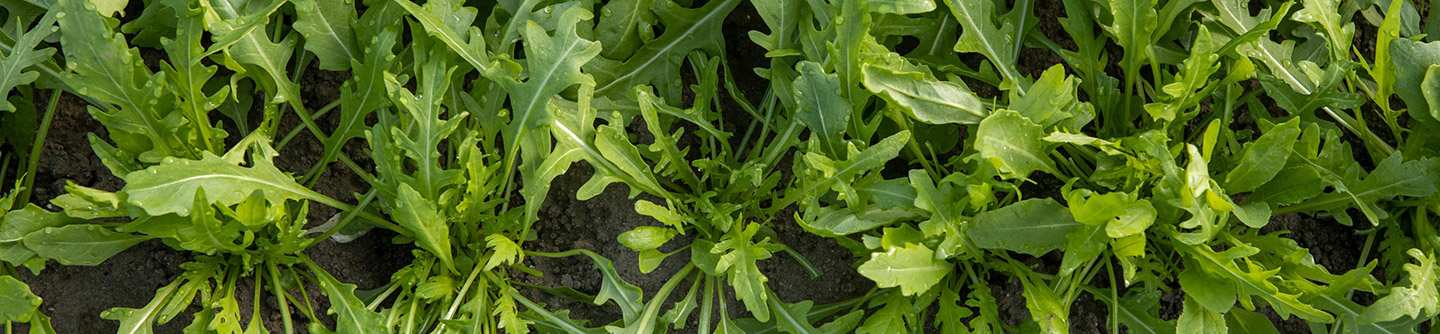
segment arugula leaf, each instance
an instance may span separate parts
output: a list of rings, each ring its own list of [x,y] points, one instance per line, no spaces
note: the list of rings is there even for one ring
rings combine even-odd
[[[1022,29],[1007,21],[997,26],[992,20],[994,11],[993,2],[980,0],[945,0],[952,14],[958,21],[962,29],[961,35],[954,47],[955,52],[964,52],[979,53],[991,61],[1005,81],[1005,85],[1023,94],[1025,90],[1021,77],[1014,65],[1018,50],[1014,47],[1022,42],[1014,36],[1016,31]]]
[[[107,127],[117,146],[131,157],[136,157],[145,162],[158,162],[162,157],[183,156],[188,153],[180,147],[175,135],[182,126],[182,118],[161,103],[162,86],[140,59],[137,49],[130,48],[122,35],[114,32],[114,20],[101,16],[87,1],[65,0],[56,2],[57,18],[61,31],[61,43],[70,71],[63,79],[80,94],[90,96],[107,105],[104,110],[91,109],[91,114]]]
[[[174,213],[184,216],[189,215],[192,204],[188,201],[172,201],[173,198],[195,198],[195,194],[203,187],[212,202],[227,206],[240,203],[253,192],[262,191],[271,205],[279,205],[288,200],[310,199],[338,208],[351,207],[300,185],[275,167],[267,158],[256,159],[251,167],[244,167],[205,151],[201,160],[170,159],[158,165],[128,174],[123,178],[128,182],[119,192],[124,195],[128,204],[140,208],[151,217]]]
[[[938,81],[926,79],[924,74],[916,72],[897,71],[892,69],[867,64],[861,67],[864,75],[864,85],[872,92],[882,97],[895,108],[904,111],[912,117],[929,124],[977,124],[989,114],[977,97],[962,85],[947,81]]]
[[[639,47],[626,59],[600,58],[586,66],[586,72],[594,74],[597,85],[595,91],[596,96],[621,97],[636,85],[649,84],[661,88],[661,94],[670,103],[678,103],[678,85],[672,85],[671,81],[679,77],[665,77],[679,73],[679,59],[696,50],[718,50],[723,40],[721,25],[728,14],[739,4],[739,0],[726,0],[709,2],[698,8],[686,8],[670,0],[661,0],[659,4],[652,6],[656,16],[665,30],[661,35]]]
[[[0,298],[0,322],[28,322],[32,320],[43,300],[31,292],[30,287],[15,277],[6,275],[0,277]]]
[[[440,157],[441,141],[451,136],[460,126],[461,121],[467,114],[463,112],[451,115],[450,119],[442,119],[441,101],[451,83],[450,79],[454,69],[445,62],[446,55],[438,45],[421,44],[415,47],[417,89],[413,94],[393,75],[386,73],[385,78],[386,86],[394,103],[404,109],[413,126],[408,131],[398,128],[383,129],[390,131],[396,145],[415,166],[415,173],[400,179],[428,201],[438,199],[442,188],[461,183],[461,170],[446,169]]]
[[[24,31],[10,46],[8,54],[0,54],[0,111],[14,111],[18,110],[8,100],[9,92],[16,87],[28,85],[33,82],[39,77],[39,73],[30,69],[49,59],[55,52],[55,48],[46,48],[36,49],[40,42],[55,30],[56,12],[47,12],[45,16],[40,17],[35,26],[27,31],[21,25],[21,20],[13,19],[17,31]]]
[[[1440,56],[1435,55],[1440,51],[1440,42],[1424,43],[1401,38],[1393,40],[1390,44],[1388,50],[1393,66],[1396,70],[1394,80],[1395,93],[1404,101],[1411,117],[1424,123],[1436,124],[1440,122],[1440,106],[1432,105],[1429,98],[1425,95],[1423,82],[1430,77],[1436,65],[1440,65]]]
[[[994,210],[984,212],[974,217],[974,221],[966,231],[967,237],[977,248],[1007,250],[1038,256],[1065,246],[1066,235],[1081,225],[1072,218],[1068,210],[1053,199],[1028,199]],[[1027,238],[1014,238],[1015,235],[1025,235]]]
[[[40,257],[55,260],[64,265],[75,265],[94,266],[130,247],[143,241],[151,239],[151,237],[119,233],[91,224],[80,224],[57,227],[49,227],[27,234],[24,238],[25,247],[33,251]]]
[[[1334,320],[1333,316],[1311,305],[1300,300],[1301,295],[1273,282],[1279,269],[1269,269],[1252,265],[1241,267],[1234,262],[1259,253],[1260,249],[1247,244],[1239,244],[1223,251],[1217,252],[1207,245],[1195,245],[1177,248],[1193,263],[1210,275],[1234,283],[1229,290],[1209,290],[1195,291],[1192,293],[1224,294],[1229,293],[1236,294],[1244,305],[1252,305],[1251,298],[1258,296],[1262,298],[1283,317],[1294,314],[1308,321],[1329,322]],[[1187,321],[1181,321],[1179,326],[1185,328]],[[1214,312],[1207,310],[1203,312]]]
[[[297,0],[292,2],[295,6],[297,17],[293,27],[305,37],[304,48],[318,56],[320,69],[337,71],[350,69],[352,61],[359,58],[362,52],[351,24],[358,19],[354,5],[344,0]]]
[[[581,38],[577,33],[576,28],[579,21],[588,20],[593,16],[590,12],[577,8],[566,9],[560,16],[554,35],[547,34],[539,24],[532,22],[526,24],[524,33],[528,47],[526,63],[531,76],[523,83],[511,78],[494,78],[510,95],[510,104],[514,111],[510,121],[503,127],[503,139],[506,143],[504,154],[505,179],[510,180],[522,143],[549,142],[543,137],[538,137],[531,130],[550,122],[550,114],[546,108],[551,98],[573,85],[594,86],[595,82],[590,75],[581,72],[581,68],[601,51],[600,45],[595,42]]]
[[[1254,190],[1277,176],[1285,166],[1274,162],[1284,160],[1292,150],[1292,146],[1301,133],[1299,126],[1299,118],[1294,118],[1271,128],[1248,146],[1239,164],[1226,175],[1225,180],[1226,190],[1237,193]]]
[[[842,137],[845,133],[852,112],[851,107],[840,94],[841,83],[835,74],[825,74],[820,64],[814,62],[804,61],[797,65],[798,76],[793,83],[797,105],[794,118],[810,129],[815,142],[826,156],[838,159],[845,159]]]
[[[858,268],[860,274],[876,282],[877,286],[884,288],[895,287],[900,287],[903,294],[909,296],[924,293],[944,278],[953,270],[952,266],[941,260],[936,259],[935,252],[924,245],[914,244],[907,244],[902,247],[893,246],[889,247],[882,253],[872,253],[871,258]],[[871,327],[867,321],[867,327]]]
[[[1202,307],[1194,299],[1187,296],[1184,300],[1183,310],[1177,322],[1178,333],[1195,334],[1224,333],[1228,333],[1229,330],[1223,314]]]
[[[334,277],[319,267],[307,260],[306,264],[316,275],[317,283],[328,297],[331,314],[336,315],[336,332],[344,334],[353,333],[360,333],[385,328],[384,319],[381,314],[367,309],[364,304],[355,294],[355,285],[341,283]]]
[[[449,225],[443,214],[439,213],[433,202],[428,201],[419,193],[407,184],[401,184],[398,188],[397,206],[393,212],[396,223],[413,233],[419,246],[439,258],[449,270],[455,271],[454,262],[451,255],[451,244],[449,236]]]
[[[1415,259],[1420,265],[1408,263],[1403,266],[1408,275],[1409,285],[1393,287],[1389,294],[1377,300],[1360,315],[1360,320],[1364,323],[1384,322],[1398,319],[1403,315],[1415,319],[1422,319],[1431,317],[1440,312],[1440,305],[1437,305],[1437,293],[1436,286],[1437,276],[1434,254],[1428,255],[1418,249],[1411,249],[1406,253]]]
[[[990,163],[1008,178],[1027,179],[1030,173],[1037,170],[1056,175],[1060,175],[1052,160],[1045,152],[1041,138],[1042,128],[1027,118],[1014,111],[1000,110],[981,121],[976,135],[975,146],[981,157]]]
[[[1352,205],[1360,209],[1372,223],[1377,224],[1390,215],[1378,205],[1379,201],[1397,196],[1427,196],[1437,192],[1436,184],[1440,179],[1434,172],[1437,161],[1432,159],[1404,161],[1402,155],[1397,153],[1381,161],[1370,174],[1361,179],[1358,170],[1353,169],[1343,175],[1335,175],[1341,180],[1329,180],[1332,186],[1336,187],[1336,191],[1315,197],[1306,201],[1284,208],[1285,212],[1319,210],[1340,210]]]

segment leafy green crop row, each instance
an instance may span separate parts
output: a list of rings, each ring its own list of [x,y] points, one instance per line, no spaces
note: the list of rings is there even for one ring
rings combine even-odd
[[[912,333],[1069,332],[1074,303],[1085,294],[1108,305],[1106,328],[1134,332],[1278,332],[1270,316],[1301,319],[1316,333],[1412,332],[1439,315],[1436,215],[1440,207],[1440,41],[1440,11],[1409,1],[1066,0],[1041,4],[1033,0],[750,0],[763,31],[723,35],[742,0],[476,0],[288,0],[7,0],[0,44],[0,119],[5,119],[0,177],[16,176],[0,207],[0,323],[53,333],[38,297],[18,278],[24,269],[44,283],[47,265],[94,265],[152,238],[194,256],[143,308],[113,308],[99,316],[119,322],[120,333],[146,333],[186,312],[194,317],[186,333],[266,333],[261,301],[274,301],[286,333],[666,333]],[[530,249],[551,182],[576,163],[591,166],[595,174],[573,196],[588,200],[615,183],[630,192],[635,211],[655,221],[616,236],[648,274],[666,260],[683,263],[657,291],[643,291],[620,275],[612,261],[586,248],[552,253]],[[81,98],[108,135],[89,134],[91,149],[124,186],[114,192],[71,183],[45,207],[30,198],[44,141],[62,93]],[[816,276],[822,273],[776,235],[780,224],[796,224],[851,251],[856,272],[875,283],[872,292],[833,304],[781,300],[758,263],[784,254]],[[414,259],[378,290],[360,294],[302,253],[322,240],[376,228],[396,232],[395,243],[415,245]],[[1281,214],[1315,217],[1313,224],[1342,224],[1365,242],[1352,268],[1327,268],[1270,221]],[[598,292],[535,286],[513,277],[543,274],[527,266],[526,257],[583,257],[603,274]],[[294,136],[313,136],[325,149],[305,172],[284,172],[273,163]],[[335,101],[305,101],[297,80],[315,70],[349,72]],[[1018,324],[1002,322],[992,282],[1019,281],[1030,318]],[[329,169],[348,169],[370,186],[349,198],[331,198],[313,189]],[[617,309],[622,319],[603,325],[540,302],[565,297]],[[736,69],[726,44],[763,49],[768,66]],[[308,220],[312,204],[340,210],[329,223]],[[1160,313],[1163,294],[1182,295],[1178,315]],[[364,160],[343,153],[351,142],[364,143]],[[321,289],[329,309],[319,308],[306,288]],[[762,81],[741,81],[733,71],[753,71]],[[301,121],[293,130],[280,125],[289,114]]]

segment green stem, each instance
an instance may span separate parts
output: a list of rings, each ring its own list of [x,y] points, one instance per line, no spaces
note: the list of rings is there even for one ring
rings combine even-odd
[[[1110,311],[1111,333],[1119,333],[1118,327],[1119,325],[1119,318],[1117,285],[1111,260],[1107,258],[1105,263],[1110,285],[1110,293],[1112,302],[1110,303],[1111,309]]]
[[[703,288],[703,302],[700,313],[698,316],[698,324],[697,333],[711,333],[711,315],[713,311],[715,283],[715,278],[708,276],[701,276],[700,279],[704,281]]]
[[[305,249],[329,238],[348,225],[378,194],[378,190],[372,189],[361,199],[355,210],[347,211],[345,216],[338,223],[327,230],[319,237],[314,239],[308,244],[302,247],[301,250]]]
[[[540,305],[526,298],[514,288],[510,288],[509,292],[512,298],[531,311],[539,315],[557,326],[565,325],[562,329],[567,333],[574,334],[582,334],[586,333],[583,329],[570,326],[557,316],[545,309]],[[437,333],[441,332],[439,329]],[[443,323],[441,329],[443,329]]]
[[[688,277],[690,272],[697,267],[692,263],[687,263],[687,265],[669,279],[660,289],[655,296],[648,304],[639,319],[640,323],[639,325],[640,331],[638,334],[651,334],[656,326],[652,323],[656,320],[660,308],[666,301],[668,297],[684,278]]]
[[[298,306],[302,301],[305,307],[300,310],[306,315],[310,322],[319,322],[318,318],[314,313],[315,306],[311,302],[308,293],[305,288],[305,284],[297,284],[297,287],[300,291],[300,295],[303,300],[299,300],[299,298],[291,298]],[[293,266],[287,266],[287,269],[293,277],[300,277],[299,273],[296,272]],[[286,297],[292,297],[287,292]]]
[[[584,254],[585,250],[579,249],[573,249],[568,251],[558,252],[547,252],[527,250],[522,250],[526,256],[538,256],[548,258],[561,258],[575,256]]]
[[[14,208],[20,208],[29,203],[36,171],[38,166],[39,158],[43,148],[59,99],[62,94],[60,91],[52,91],[50,100],[41,124],[32,144],[25,173],[22,177],[22,188],[17,200],[14,204]]]
[[[456,295],[457,296],[448,310],[441,318],[441,320],[449,320],[458,309],[465,297],[469,289],[473,284],[475,280],[482,271],[480,270],[482,266],[477,263],[472,269],[471,273],[464,284]],[[435,332],[438,333],[444,333],[445,325],[443,321],[437,328]],[[540,309],[537,307],[531,307],[526,305],[532,309]],[[482,291],[478,293],[485,293]],[[518,293],[514,295],[519,295]]]
[[[274,147],[275,151],[280,151],[295,137],[301,132],[305,130],[305,127],[301,126],[296,126],[289,131],[286,136],[281,139]],[[340,100],[336,100],[324,106],[313,114],[312,118],[318,118],[323,117],[326,113],[340,104]]]
[[[782,245],[783,249],[782,250],[793,258],[805,269],[812,279],[819,276],[824,273],[812,264],[808,259],[791,248],[792,247]]]
[[[286,334],[294,334],[293,322],[290,314],[289,303],[287,300],[288,294],[282,291],[279,280],[278,271],[274,263],[267,263],[267,270],[271,278],[271,285],[272,291],[275,295],[276,301],[279,306]]]

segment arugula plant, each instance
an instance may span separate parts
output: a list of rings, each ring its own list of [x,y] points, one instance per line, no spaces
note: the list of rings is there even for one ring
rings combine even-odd
[[[90,143],[107,168],[126,181],[126,187],[114,193],[71,184],[67,193],[50,201],[63,212],[50,212],[32,204],[5,214],[1,225],[6,236],[4,259],[8,265],[24,266],[38,275],[50,259],[65,265],[95,265],[135,244],[156,238],[175,248],[196,253],[194,260],[181,266],[185,273],[157,291],[153,300],[142,309],[114,308],[101,316],[120,322],[121,332],[149,331],[156,323],[166,323],[198,302],[208,306],[193,312],[194,321],[186,330],[196,332],[261,331],[261,294],[267,290],[276,300],[287,332],[295,329],[289,308],[296,305],[316,330],[324,330],[302,286],[298,297],[290,292],[300,281],[324,288],[343,325],[364,308],[353,300],[353,285],[342,284],[307,260],[300,252],[317,240],[306,238],[308,203],[313,201],[335,207],[379,225],[395,224],[350,204],[324,196],[298,183],[270,162],[278,154],[271,146],[279,115],[269,112],[259,127],[226,151],[224,125],[209,120],[208,113],[238,108],[239,98],[226,98],[232,87],[217,88],[211,82],[217,70],[209,61],[241,66],[255,51],[220,36],[225,28],[263,29],[263,22],[244,27],[214,23],[216,11],[179,1],[153,3],[149,8],[161,7],[179,15],[173,35],[157,39],[169,58],[160,61],[161,73],[151,72],[117,28],[115,21],[86,2],[64,1],[53,3],[35,29],[23,39],[32,48],[58,20],[59,40],[68,63],[52,96],[58,98],[61,90],[80,95],[93,103],[89,112],[110,130],[112,144],[92,134]],[[237,288],[246,283],[253,284],[249,320],[242,319]],[[15,66],[51,73],[40,59],[19,59],[30,63]],[[47,322],[43,315],[31,316],[18,311],[6,320]],[[257,46],[264,35],[253,34],[242,37]],[[214,34],[213,45],[204,45],[206,33]],[[55,106],[52,100],[46,123]],[[32,295],[23,302],[37,301]]]
[[[262,299],[273,298],[284,329],[342,333],[609,332],[1067,332],[1074,302],[1085,293],[1107,305],[1110,331],[1277,332],[1263,312],[1302,319],[1316,332],[1411,332],[1438,315],[1435,256],[1440,239],[1433,225],[1440,166],[1435,149],[1440,15],[1408,1],[1065,0],[1058,31],[1043,31],[1034,0],[749,1],[765,28],[739,39],[722,33],[741,0],[503,1],[151,0],[139,2],[59,0],[0,3],[9,16],[0,29],[0,143],[12,148],[0,157],[0,176],[16,175],[0,206],[0,322],[27,323],[37,334],[52,327],[17,270],[40,274],[48,264],[93,265],[151,238],[195,255],[144,307],[109,309],[102,317],[120,321],[121,332],[146,332],[188,311],[195,319],[186,332],[264,332]],[[581,160],[596,172],[574,195],[587,200],[616,182],[628,189],[636,211],[656,221],[618,235],[616,241],[635,251],[646,274],[667,260],[685,262],[651,297],[619,275],[613,262],[587,249],[550,253],[528,250],[551,181]],[[45,209],[29,200],[43,143],[61,94],[77,95],[109,134],[88,136],[93,152],[126,186],[113,192],[72,184]],[[775,226],[793,222],[852,251],[855,271],[877,285],[870,293],[830,304],[781,300],[757,265],[783,252],[817,276],[805,257],[781,242]],[[414,244],[414,259],[381,288],[364,293],[328,273],[302,252],[322,240],[378,227],[394,231],[397,244]],[[1299,214],[1334,221],[1366,237],[1358,264],[1345,270],[1323,266],[1297,241],[1270,226],[1272,217]],[[542,274],[524,265],[525,256],[589,258],[604,277],[598,294],[524,284],[511,277]],[[538,291],[619,308],[620,321],[592,325],[521,291]],[[304,101],[299,79],[312,69],[350,72],[336,101]],[[330,168],[345,168],[365,179],[371,188],[350,200],[331,198],[312,190]],[[277,168],[273,159],[302,134],[324,145],[312,167],[293,175]],[[1016,325],[1002,321],[993,284],[1007,281],[1019,284],[1030,318]],[[766,68],[733,69],[726,46],[735,42],[765,49]],[[731,70],[751,70],[764,80],[762,96],[746,96]],[[325,225],[306,219],[316,202],[343,212]],[[1178,316],[1160,314],[1162,294],[1179,292]],[[316,312],[309,286],[328,296],[330,318]],[[364,140],[368,160],[343,154],[353,139]],[[281,130],[281,118],[292,113],[301,125]],[[328,129],[318,121],[331,112],[338,121]],[[1374,40],[1354,38],[1373,27]],[[1365,306],[1356,292],[1377,296]],[[732,306],[750,317],[732,318]]]
[[[1221,1],[1205,7],[1195,2],[1139,3],[1109,2],[1098,8],[1067,2],[1062,24],[1078,48],[1072,51],[1028,30],[1030,3],[1020,2],[999,14],[989,2],[948,1],[949,17],[927,1],[811,6],[813,17],[833,17],[835,49],[858,48],[846,61],[832,58],[837,53],[771,48],[772,59],[802,55],[794,90],[797,114],[819,109],[822,120],[885,122],[873,129],[907,129],[918,135],[898,143],[861,125],[835,130],[811,121],[801,188],[802,225],[812,232],[833,237],[863,258],[857,269],[880,286],[897,288],[859,328],[861,332],[918,331],[928,327],[962,331],[1003,327],[986,308],[935,302],[939,295],[986,283],[991,275],[1009,275],[1022,283],[1032,320],[1023,326],[1050,332],[1067,332],[1071,302],[1083,292],[1111,301],[1112,326],[1155,329],[1175,326],[1144,310],[1121,310],[1120,293],[1141,291],[1131,299],[1180,286],[1188,297],[1179,328],[1224,329],[1226,322],[1245,324],[1256,320],[1242,315],[1259,300],[1280,314],[1339,328],[1414,326],[1415,320],[1360,317],[1362,306],[1342,303],[1356,291],[1374,292],[1373,263],[1336,276],[1314,263],[1304,249],[1275,234],[1254,234],[1275,214],[1295,212],[1332,216],[1349,225],[1346,209],[1355,208],[1376,224],[1386,220],[1392,198],[1425,198],[1436,192],[1432,158],[1405,159],[1358,122],[1362,95],[1340,89],[1339,81],[1358,80],[1349,62],[1349,33],[1332,4],[1314,2],[1293,13],[1293,20],[1338,37],[1320,41],[1338,56],[1299,63],[1308,73],[1289,67],[1292,52],[1261,38],[1291,15],[1289,2],[1253,15],[1241,5]],[[1054,50],[1080,77],[1068,76],[1057,65],[1033,79],[1017,74],[1016,52],[1025,47]],[[978,70],[953,58],[935,57],[928,32],[946,31],[945,25],[960,25],[955,52],[980,54],[986,60]],[[1287,114],[1273,115],[1242,85],[1258,65],[1270,67],[1258,80]],[[1353,159],[1340,129],[1361,138],[1378,162],[1370,171]],[[1063,249],[1058,271],[1041,273],[1016,255],[1037,256]],[[1124,49],[1119,78],[1109,77],[1102,45],[1108,39]],[[1061,180],[1058,194],[1026,198],[1024,190],[1038,178]],[[918,168],[887,179],[885,160],[901,159]],[[995,85],[1002,93],[992,99],[978,97],[966,87],[973,82]],[[917,38],[921,44],[905,56],[891,51],[901,40],[896,35]],[[1241,112],[1259,125],[1259,132],[1230,130]],[[827,84],[809,106],[803,98],[814,83]],[[849,61],[861,64],[861,80],[851,79]],[[871,143],[866,151],[835,149],[858,143]],[[1090,287],[1102,271],[1110,286]],[[954,146],[955,126],[967,135]],[[882,97],[884,105],[868,104],[871,94]],[[947,320],[962,312],[972,323]],[[1415,256],[1402,256],[1392,263],[1408,264]],[[1193,132],[1184,124],[1209,124]],[[1179,21],[1198,13],[1201,21]],[[1076,98],[1083,89],[1091,100]]]

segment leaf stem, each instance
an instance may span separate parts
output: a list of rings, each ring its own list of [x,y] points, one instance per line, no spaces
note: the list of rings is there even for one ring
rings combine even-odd
[[[376,189],[371,189],[362,199],[355,210],[347,211],[345,215],[340,222],[328,229],[319,237],[312,239],[311,243],[301,247],[301,251],[329,238],[348,225],[359,213],[363,212],[364,208],[375,198],[378,193]]]
[[[19,195],[18,200],[14,202],[14,208],[20,208],[29,203],[31,195],[36,172],[43,147],[60,97],[63,92],[58,91],[52,91],[46,111],[39,129],[34,138],[28,158],[28,162],[25,173],[22,177],[22,183]]]
[[[305,130],[305,127],[301,126],[296,126],[289,131],[286,136],[281,139],[274,147],[275,151],[280,151],[295,137],[301,132]],[[331,110],[340,104],[340,100],[336,100],[324,106],[314,113],[312,117],[317,118],[322,117]],[[306,174],[308,177],[309,173]]]
[[[268,273],[271,278],[271,287],[277,303],[279,307],[286,334],[294,334],[293,322],[290,314],[289,303],[287,299],[288,295],[281,288],[279,280],[278,271],[275,264],[273,262],[266,265]]]

